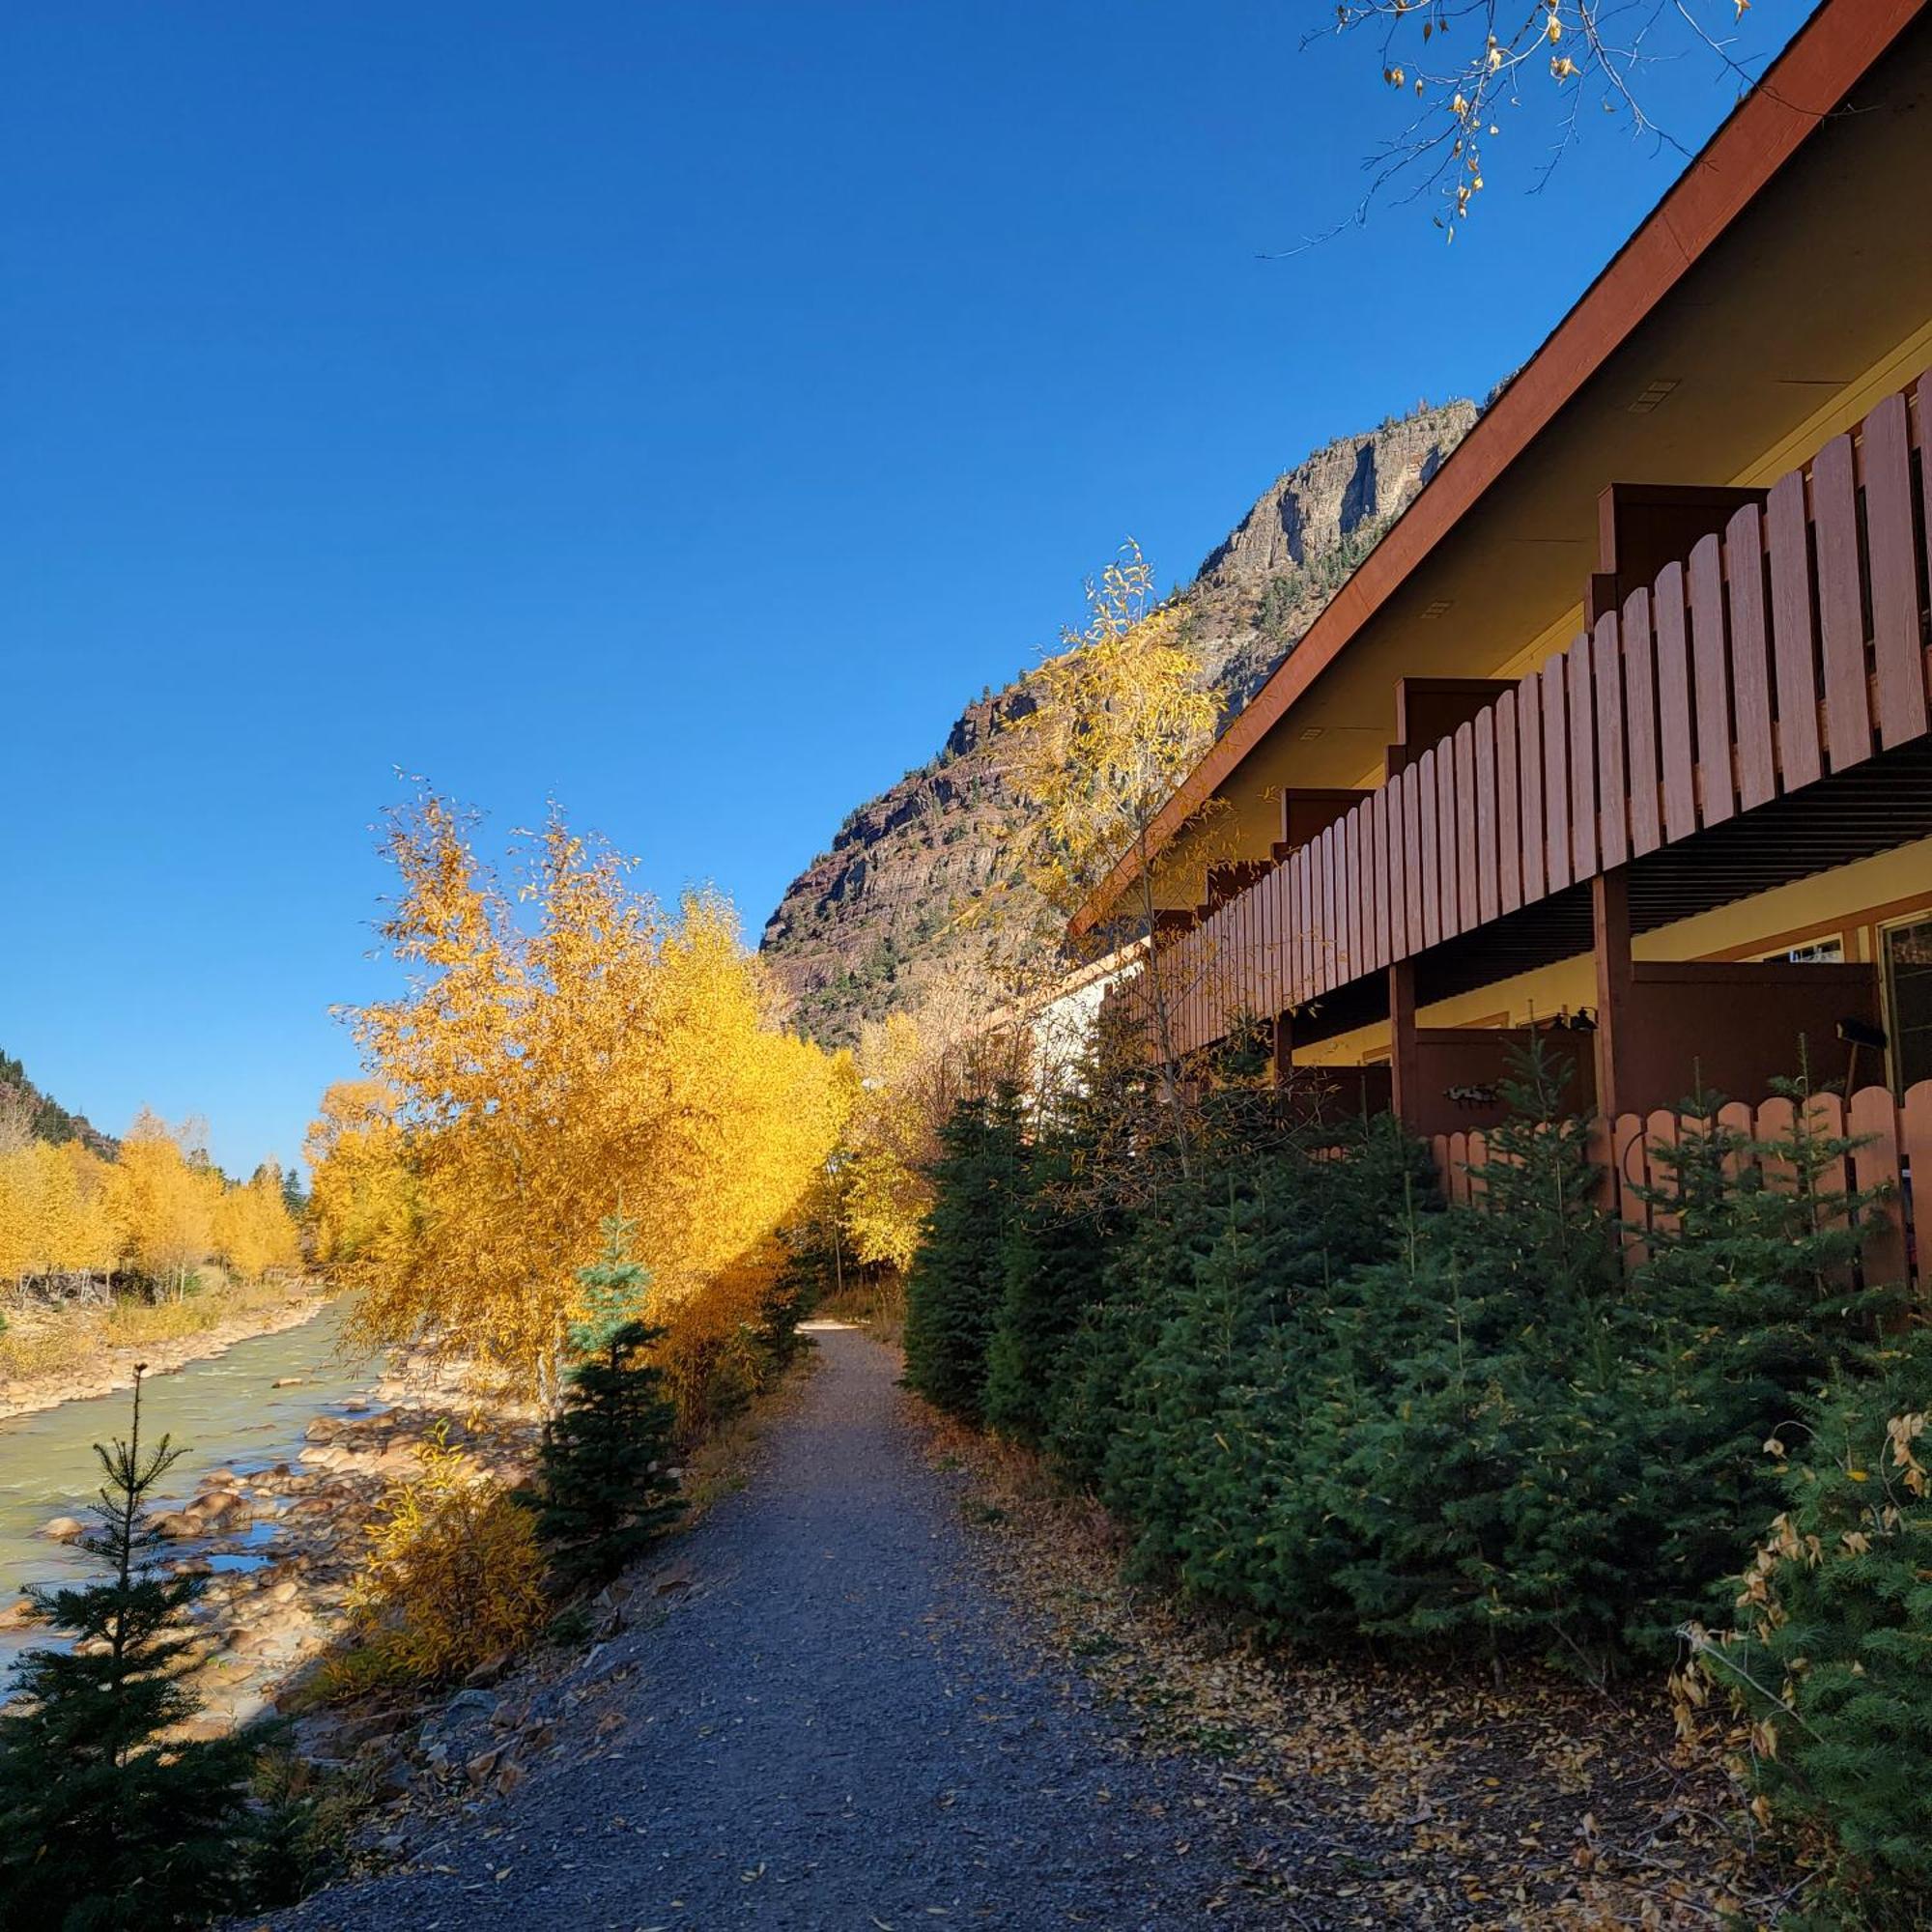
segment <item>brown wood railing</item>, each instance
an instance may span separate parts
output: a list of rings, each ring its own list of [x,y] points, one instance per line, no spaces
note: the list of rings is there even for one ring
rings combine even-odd
[[[1548,662],[1191,929],[1161,945],[1176,1050],[1189,1052],[1222,1038],[1240,1016],[1276,1016],[1584,882],[1928,733],[1928,430],[1932,371],[1747,506]]]

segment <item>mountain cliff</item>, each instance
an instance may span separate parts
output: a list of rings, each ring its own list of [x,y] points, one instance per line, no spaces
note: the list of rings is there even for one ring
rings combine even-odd
[[[795,1001],[797,1023],[829,1045],[850,1041],[864,1021],[915,1003],[950,968],[984,969],[988,955],[1025,946],[1011,923],[991,933],[959,925],[954,911],[1000,871],[1008,805],[995,746],[1002,723],[1028,700],[1018,681],[966,708],[936,757],[851,812],[821,855],[791,884],[764,929],[760,950]],[[1475,420],[1475,406],[1461,400],[1388,420],[1373,431],[1332,442],[1276,479],[1204,563],[1184,593],[1206,677],[1221,701],[1224,721],[1246,703]]]

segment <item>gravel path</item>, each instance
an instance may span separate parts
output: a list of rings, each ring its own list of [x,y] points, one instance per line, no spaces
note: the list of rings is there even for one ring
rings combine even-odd
[[[984,1580],[987,1551],[961,1523],[956,1487],[923,1461],[901,1409],[895,1356],[854,1331],[820,1334],[823,1360],[768,1439],[750,1484],[672,1548],[694,1586],[656,1628],[633,1630],[596,1653],[550,1697],[555,1733],[539,1733],[526,1779],[432,1832],[395,1874],[319,1894],[278,1922],[300,1928],[486,1927],[771,1928],[1103,1927],[1276,1926],[1293,1921],[1239,1887],[1223,1787],[1212,1765],[1139,1754]],[[1277,1842],[1268,1862],[1294,1861]]]

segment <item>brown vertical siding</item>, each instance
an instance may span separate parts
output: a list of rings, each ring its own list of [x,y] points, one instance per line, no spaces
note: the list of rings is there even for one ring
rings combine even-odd
[[[1626,707],[1626,744],[1629,762],[1631,850],[1634,857],[1656,850],[1662,841],[1660,783],[1660,756],[1657,722],[1657,690],[1652,625],[1652,601],[1649,589],[1638,589],[1625,602],[1620,626],[1624,656],[1623,685]]]
[[[1568,770],[1568,736],[1565,700],[1566,669],[1564,658],[1555,658],[1546,665],[1540,676],[1544,767],[1545,864],[1548,892],[1566,889],[1573,877],[1569,826],[1570,809],[1570,783]]]
[[[1733,516],[1724,536],[1723,587],[1728,601],[1733,720],[1737,757],[1737,804],[1747,811],[1770,801],[1776,790],[1763,518],[1756,505],[1747,505]]]
[[[1784,789],[1792,792],[1821,776],[1816,634],[1804,474],[1795,470],[1776,483],[1769,494],[1767,520],[1776,700],[1778,766]]]
[[[1836,437],[1820,451],[1812,468],[1812,497],[1829,753],[1833,770],[1841,770],[1870,757],[1871,740],[1859,564],[1856,492],[1851,437]]]
[[[1506,691],[1494,706],[1497,766],[1497,848],[1499,911],[1503,916],[1514,912],[1523,904],[1520,774],[1518,742],[1518,694]]]
[[[1918,573],[1914,540],[1907,402],[1902,394],[1888,399],[1867,418],[1861,446],[1880,738],[1888,749],[1925,732],[1928,723],[1923,663],[1919,638]]]
[[[1494,709],[1486,709],[1475,719],[1473,739],[1474,751],[1476,873],[1477,917],[1481,923],[1488,923],[1500,916],[1497,842],[1498,816],[1496,722]]]
[[[1592,639],[1587,633],[1575,640],[1567,655],[1567,692],[1569,755],[1571,770],[1571,853],[1574,876],[1579,880],[1594,875],[1598,867],[1599,841],[1597,834],[1599,811],[1596,778],[1596,732],[1593,697]]]
[[[1703,823],[1710,825],[1726,820],[1734,814],[1735,795],[1730,759],[1732,733],[1726,658],[1722,561],[1719,539],[1714,534],[1701,539],[1692,551],[1686,579],[1690,603],[1695,745],[1699,771]]]
[[[1666,843],[1688,837],[1696,830],[1696,782],[1692,730],[1692,709],[1683,568],[1673,561],[1657,579],[1653,607],[1657,698],[1663,806],[1663,827]]]
[[[1608,611],[1600,617],[1590,640],[1597,725],[1597,803],[1602,865],[1606,870],[1624,863],[1629,854],[1627,815],[1629,778],[1624,748],[1625,709],[1622,689],[1622,651],[1617,614]]]
[[[1442,940],[1440,841],[1438,825],[1439,796],[1435,779],[1435,753],[1433,748],[1415,761],[1412,767],[1419,803],[1421,843],[1422,923],[1426,946],[1434,946]]]

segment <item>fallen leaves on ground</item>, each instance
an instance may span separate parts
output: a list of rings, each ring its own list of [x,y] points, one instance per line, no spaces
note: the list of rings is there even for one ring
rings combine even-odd
[[[1287,1923],[1586,1928],[1769,1925],[1789,1901],[1788,1874],[1752,1857],[1720,1769],[1678,1743],[1662,1685],[1641,1677],[1605,1693],[1527,1664],[1511,1664],[1502,1679],[1359,1654],[1310,1657],[1264,1646],[1170,1596],[1122,1581],[1122,1537],[1096,1502],[1062,1492],[1034,1456],[966,1431],[908,1398],[926,1431],[931,1461],[966,1476],[968,1525],[1000,1546],[996,1577],[1105,1697],[1131,1711],[1136,1743],[1215,1760],[1230,1812],[1268,1816],[1294,1853],[1259,1852],[1243,1867],[1243,1883],[1280,1904]]]

